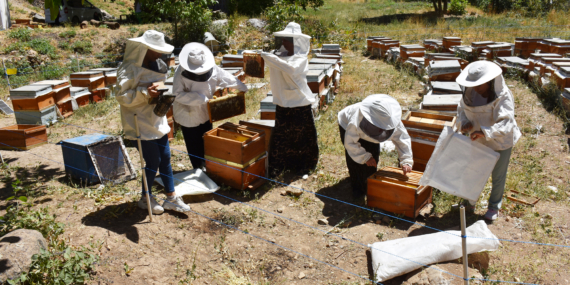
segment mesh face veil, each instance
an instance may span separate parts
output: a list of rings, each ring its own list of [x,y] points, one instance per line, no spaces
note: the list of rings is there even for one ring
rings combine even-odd
[[[394,129],[388,130],[383,129],[374,125],[367,120],[367,119],[363,117],[359,125],[360,129],[368,136],[378,141],[379,142],[383,142],[387,140],[391,137],[394,132]]]

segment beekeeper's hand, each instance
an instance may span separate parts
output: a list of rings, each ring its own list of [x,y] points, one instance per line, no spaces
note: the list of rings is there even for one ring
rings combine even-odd
[[[412,171],[412,167],[411,166],[407,164],[403,164],[401,167],[404,175],[408,175],[406,174],[409,173]]]
[[[159,96],[160,92],[158,90],[157,92],[158,83],[153,83],[152,85],[147,88],[148,95],[151,97],[155,98]]]
[[[485,136],[483,132],[479,131],[474,131],[476,132],[471,133],[470,137],[472,141],[474,141],[480,138],[485,138]]]
[[[462,133],[466,133],[470,131],[473,127],[472,123],[471,122],[467,122],[462,125],[461,130]]]
[[[377,167],[377,163],[375,159],[372,156],[366,163],[367,166],[373,167]]]

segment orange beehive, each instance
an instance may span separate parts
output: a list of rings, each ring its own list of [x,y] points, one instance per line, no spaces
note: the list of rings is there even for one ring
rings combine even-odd
[[[70,79],[72,86],[77,87],[87,87],[89,91],[95,90],[96,89],[105,87],[105,77],[103,71],[85,71],[83,72],[78,72],[70,74]]]
[[[44,110],[55,105],[55,101],[53,97],[53,91],[51,85],[28,85],[16,89],[10,90],[10,98],[14,107],[14,111],[37,111]]]
[[[421,209],[426,205],[432,201],[432,188],[429,186],[419,186],[419,181],[424,173],[413,171],[405,176],[401,169],[392,167],[384,167],[367,179],[367,203],[368,207],[374,207],[397,214],[401,214],[407,217],[414,218],[418,216]]]
[[[15,148],[21,150],[28,150],[34,147],[42,145],[48,143],[47,135],[46,126],[42,125],[37,125],[19,124],[1,128],[0,129],[0,142],[4,143],[0,145],[0,149],[5,149],[14,150]]]

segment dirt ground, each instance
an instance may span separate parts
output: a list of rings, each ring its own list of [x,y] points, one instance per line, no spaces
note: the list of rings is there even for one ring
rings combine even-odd
[[[5,198],[13,195],[11,183],[15,177],[21,177],[36,193],[33,200],[37,207],[47,207],[58,216],[57,220],[66,224],[65,238],[74,246],[92,246],[101,257],[91,284],[367,284],[373,277],[368,244],[435,232],[422,225],[444,230],[459,227],[459,213],[443,202],[442,193],[434,194],[435,206],[431,211],[425,211],[416,220],[387,218],[333,199],[352,203],[344,155],[337,149],[340,145],[338,134],[333,138],[325,124],[333,127],[336,114],[348,101],[366,96],[349,85],[352,80],[350,71],[366,63],[390,71],[376,82],[365,82],[368,94],[384,92],[393,81],[404,80],[401,72],[384,62],[368,60],[361,55],[349,53],[346,59],[344,82],[336,101],[318,123],[320,139],[336,147],[321,154],[319,167],[305,179],[285,174],[279,181],[301,187],[318,195],[306,192],[299,197],[283,195],[288,187],[269,182],[252,193],[223,188],[215,194],[183,198],[192,206],[192,213],[166,212],[155,217],[151,224],[145,212],[136,206],[141,186],[139,179],[118,186],[102,188],[77,186],[65,176],[61,146],[55,144],[60,140],[98,131],[120,133],[120,116],[116,106],[108,106],[104,119],[88,118],[75,118],[50,128],[49,143],[26,152],[0,150],[3,157],[15,171],[0,183],[0,197]],[[533,158],[540,167],[537,174],[540,180],[528,181],[529,187],[557,186],[557,195],[541,194],[542,200],[533,208],[506,203],[501,217],[489,226],[490,230],[501,239],[570,245],[568,166],[570,162],[566,137],[561,121],[543,107],[535,95],[521,82],[509,79],[508,83],[517,98],[517,121],[525,136],[514,149],[508,186],[518,190],[528,170],[527,157]],[[568,284],[570,280],[570,249],[503,241],[500,250],[490,253],[490,266],[483,270],[485,278],[517,282],[549,284]],[[190,168],[183,142],[174,141],[172,164],[176,173]],[[407,106],[419,98],[413,91],[393,91],[394,96]],[[439,266],[456,275],[462,275],[461,266],[455,261]],[[539,123],[543,125],[542,133],[536,136],[523,130]],[[395,154],[382,154],[382,165],[395,165]],[[486,209],[479,207],[475,216],[468,216],[468,226],[481,218]],[[137,150],[128,147],[135,168],[140,169]],[[14,124],[13,117],[0,117],[0,127]],[[255,91],[247,100],[258,100],[268,89]],[[401,284],[406,278],[398,277],[384,284]],[[319,224],[318,219],[328,219],[328,225]],[[452,284],[461,284],[462,280],[454,278]],[[420,86],[412,81],[410,89]],[[248,110],[248,117],[256,114]]]

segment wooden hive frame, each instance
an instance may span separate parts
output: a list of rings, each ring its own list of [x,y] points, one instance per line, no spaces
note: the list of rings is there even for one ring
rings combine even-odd
[[[403,123],[406,128],[414,128],[440,132],[447,126],[453,127],[456,120],[456,116],[443,114],[439,112],[433,111],[432,112],[426,111],[413,110],[411,111],[407,110],[403,111],[402,120]]]
[[[208,111],[210,122],[214,122],[222,120],[236,116],[241,115],[246,113],[245,94],[240,92],[236,94],[231,94],[225,95],[215,99],[210,99],[207,104]]]
[[[205,146],[204,148],[206,156],[233,163],[235,166],[245,167],[266,151],[265,146],[266,135],[264,131],[262,130],[226,122],[218,127],[205,133],[203,138]]]

